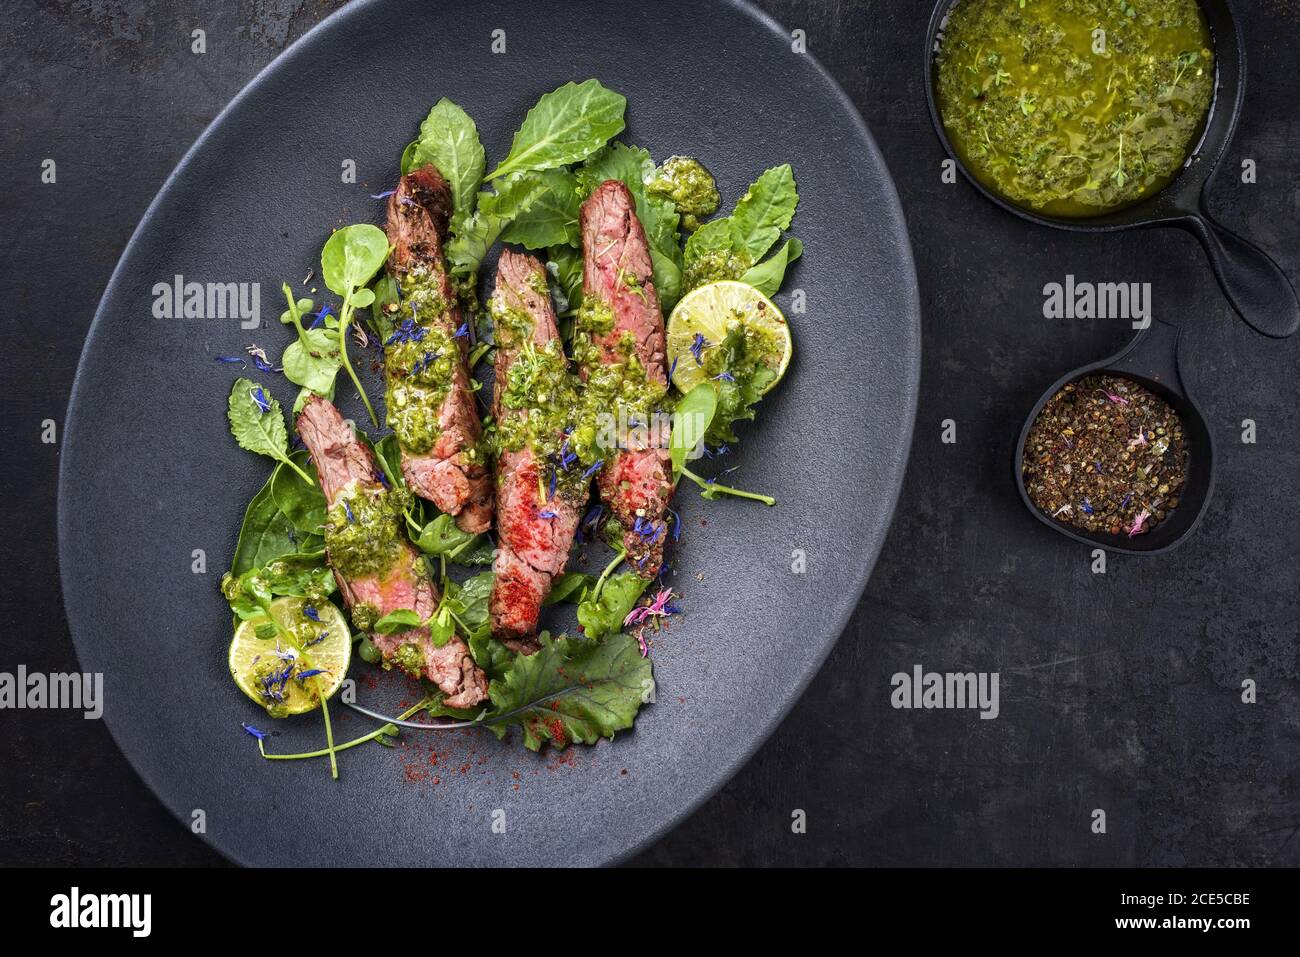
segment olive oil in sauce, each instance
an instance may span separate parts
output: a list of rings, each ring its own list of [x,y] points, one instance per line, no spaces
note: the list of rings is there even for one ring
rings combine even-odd
[[[1013,204],[1053,217],[1088,217],[1133,204],[1161,189],[1179,173],[1200,135],[1213,98],[1215,75],[1211,35],[1196,0],[957,0],[943,31],[935,61],[937,105],[948,139],[968,170],[985,186]]]

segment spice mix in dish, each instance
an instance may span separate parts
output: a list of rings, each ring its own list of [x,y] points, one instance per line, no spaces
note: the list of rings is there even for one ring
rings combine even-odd
[[[1027,435],[1022,467],[1025,488],[1033,504],[1051,518],[1091,533],[1135,536],[1152,531],[1177,507],[1187,473],[1188,445],[1183,422],[1166,401],[1131,379],[1110,375],[1090,375],[1066,385],[1048,400]]]

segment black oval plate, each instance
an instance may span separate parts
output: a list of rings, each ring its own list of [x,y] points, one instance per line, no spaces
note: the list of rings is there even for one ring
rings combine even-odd
[[[154,200],[111,279],[88,338],[74,386],[60,474],[59,533],[64,596],[82,668],[105,673],[106,722],[142,778],[188,827],[202,811],[207,840],[233,860],[249,864],[357,865],[584,864],[618,861],[657,838],[723,784],[766,738],[810,680],[845,625],[878,554],[900,487],[915,413],[919,362],[919,306],[910,246],[892,182],[868,131],[843,91],[773,21],[739,3],[656,2],[597,17],[586,3],[357,3],[329,18],[257,76],[204,133]],[[256,341],[276,357],[290,337],[279,323],[279,283],[302,280],[333,225],[382,219],[383,203],[367,198],[394,182],[398,157],[433,101],[448,95],[475,117],[492,164],[504,155],[525,111],[546,89],[592,76],[629,97],[627,141],[647,147],[658,160],[678,151],[700,157],[716,172],[727,209],[766,166],[791,162],[802,198],[794,229],[807,248],[779,301],[803,289],[807,311],[790,311],[797,349],[791,370],[733,455],[734,482],[776,495],[776,509],[741,501],[705,502],[688,486],[678,496],[685,530],[677,550],[676,577],[686,614],[654,643],[658,703],[643,710],[634,732],[593,748],[535,755],[483,732],[406,733],[404,748],[362,747],[343,753],[338,783],[322,761],[263,762],[240,722],[276,727],[270,750],[284,753],[322,746],[320,716],[273,722],[233,687],[225,663],[230,617],[216,585],[232,554],[243,505],[269,473],[269,462],[238,450],[225,428],[225,399],[238,368],[212,361]],[[260,282],[262,326],[246,332],[235,319],[154,319],[152,287],[179,274],[196,282]],[[397,707],[391,676],[376,689],[359,681],[360,700]],[[374,726],[335,707],[337,735],[346,739]],[[277,376],[260,376],[287,407],[297,390]],[[364,414],[341,376],[345,410],[362,423]],[[343,161],[355,160],[358,183],[341,183]],[[206,552],[206,575],[192,571],[196,548]],[[507,53],[490,52],[496,30],[504,31]],[[806,554],[807,573],[792,573],[795,552]]]

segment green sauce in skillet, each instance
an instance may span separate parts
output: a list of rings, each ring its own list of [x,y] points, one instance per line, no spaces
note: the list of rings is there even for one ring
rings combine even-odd
[[[1211,105],[1215,80],[1211,37],[1196,0],[959,0],[950,14],[936,57],[936,101],[948,139],[969,171],[988,188],[1012,203],[1052,217],[1095,216],[1135,203],[1161,189],[1177,175],[1196,142]]]

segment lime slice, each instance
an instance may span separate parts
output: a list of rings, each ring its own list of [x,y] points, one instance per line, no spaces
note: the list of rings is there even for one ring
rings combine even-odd
[[[720,364],[721,357],[709,353],[738,327],[743,328],[748,348],[757,349],[763,363],[776,373],[764,392],[769,391],[783,376],[791,358],[793,345],[788,324],[780,309],[760,291],[744,282],[724,280],[702,286],[688,293],[671,312],[667,327],[667,358],[672,370],[672,381],[683,395],[698,383],[709,380],[726,371]]]
[[[306,598],[280,597],[270,604],[271,615],[284,630],[277,629],[265,615],[241,622],[230,645],[228,659],[231,675],[242,691],[276,717],[306,713],[317,708],[322,694],[328,699],[338,690],[346,676],[351,656],[352,638],[342,612],[331,602],[323,601],[313,605]],[[301,678],[297,676],[317,669],[324,673]]]

